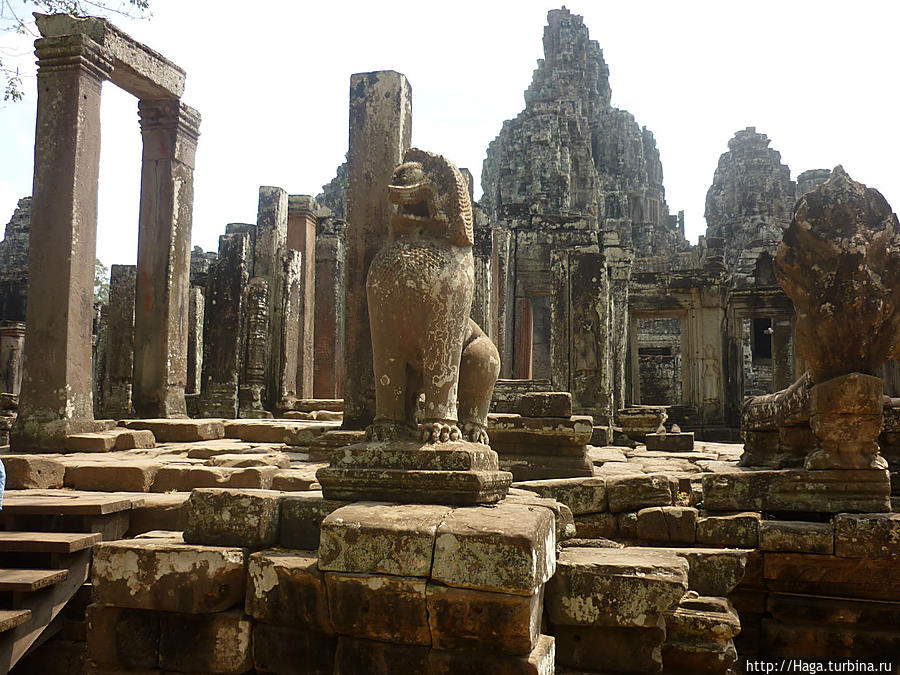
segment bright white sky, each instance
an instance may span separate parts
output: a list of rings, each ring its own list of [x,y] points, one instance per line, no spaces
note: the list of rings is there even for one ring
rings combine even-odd
[[[524,106],[523,95],[542,50],[541,38],[551,0],[422,2],[394,1],[263,2],[151,0],[154,16],[150,21],[113,20],[125,31],[185,68],[188,75],[184,100],[203,114],[195,175],[193,243],[213,251],[226,223],[255,221],[258,185],[279,185],[293,194],[318,194],[346,153],[349,76],[353,72],[392,69],[406,74],[413,90],[413,144],[445,155],[474,174],[478,186],[487,144]],[[896,211],[900,206],[900,103],[898,43],[900,4],[894,0],[804,0],[706,1],[571,0],[567,7],[584,17],[592,38],[599,42],[609,66],[613,105],[628,110],[655,134],[662,159],[667,200],[673,214],[683,208],[690,239],[705,232],[704,202],[718,159],[735,131],[751,125],[768,135],[795,177],[804,170],[842,164],[852,177],[882,191]],[[135,262],[141,146],[135,99],[109,84],[104,86],[98,255],[106,264]],[[25,76],[26,102],[0,105],[0,226],[7,222],[18,198],[31,192],[36,93],[31,38],[0,34],[0,48],[7,64],[16,56]]]

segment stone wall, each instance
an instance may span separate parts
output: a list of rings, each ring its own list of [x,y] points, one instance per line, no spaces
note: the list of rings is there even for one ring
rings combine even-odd
[[[31,196],[19,199],[17,207],[6,227],[4,239],[0,243],[0,320],[24,322],[27,293],[29,238],[31,219]]]

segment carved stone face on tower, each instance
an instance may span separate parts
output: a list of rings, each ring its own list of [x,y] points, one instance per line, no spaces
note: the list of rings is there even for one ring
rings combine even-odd
[[[389,240],[377,254],[368,270],[367,287],[376,393],[376,417],[367,434],[373,440],[418,437],[421,441],[438,442],[463,439],[487,444],[486,419],[493,386],[499,371],[499,356],[493,344],[469,317],[474,287],[472,208],[467,185],[457,168],[441,156],[413,148],[404,153],[404,163],[396,168],[388,187],[392,209]],[[425,395],[422,418],[416,419],[421,395]]]

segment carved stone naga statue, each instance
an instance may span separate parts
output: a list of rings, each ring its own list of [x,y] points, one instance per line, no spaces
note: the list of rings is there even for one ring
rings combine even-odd
[[[369,269],[366,284],[372,342],[377,415],[367,431],[367,440],[416,439],[428,443],[464,440],[488,445],[487,413],[500,366],[498,349],[469,316],[474,292],[473,233],[472,207],[467,185],[459,170],[442,156],[412,148],[404,154],[404,162],[395,169],[388,190],[392,209],[388,242],[377,253]],[[417,419],[421,395],[425,395],[422,418]]]

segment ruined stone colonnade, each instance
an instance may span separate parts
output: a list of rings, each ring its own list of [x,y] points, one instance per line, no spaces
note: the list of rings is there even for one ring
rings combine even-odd
[[[135,285],[133,402],[136,413],[144,417],[175,417],[185,415],[185,399],[190,244],[193,200],[193,170],[200,114],[180,101],[186,72],[157,53],[136,42],[104,20],[37,15],[37,25],[43,37],[35,42],[38,61],[38,90],[29,283],[23,377],[19,413],[11,441],[16,449],[40,448],[55,444],[67,434],[94,430],[91,389],[91,338],[100,140],[100,96],[103,82],[107,80],[136,96],[143,143],[137,275]]]

